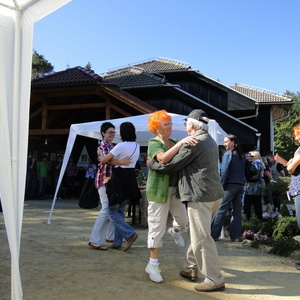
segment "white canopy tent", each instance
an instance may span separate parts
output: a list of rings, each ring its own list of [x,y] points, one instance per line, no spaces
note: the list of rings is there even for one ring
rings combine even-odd
[[[0,194],[1,200],[11,256],[11,299],[22,299],[23,294],[22,289],[19,266],[19,258],[24,199],[27,153],[31,75],[33,28],[33,24],[72,0],[0,0],[0,60],[1,64],[0,73],[0,143],[1,147],[0,164],[0,169],[5,170],[5,174],[0,181]]]
[[[66,167],[68,161],[77,135],[88,137],[100,140],[102,137],[100,133],[100,127],[103,122],[111,122],[116,128],[117,133],[114,140],[115,143],[121,142],[120,135],[118,130],[122,122],[130,122],[134,125],[136,129],[137,141],[140,146],[147,146],[149,139],[155,136],[148,130],[147,120],[150,114],[146,114],[135,116],[109,120],[91,122],[71,125],[65,153],[56,189],[53,200],[47,224],[51,224],[51,219],[53,212],[57,195]],[[175,114],[170,114],[172,117],[173,126],[172,137],[179,140],[187,136],[186,128],[185,128],[183,119],[187,116]],[[214,139],[218,145],[223,145],[223,140],[226,135],[226,133],[215,120],[210,120],[208,125],[210,134]]]

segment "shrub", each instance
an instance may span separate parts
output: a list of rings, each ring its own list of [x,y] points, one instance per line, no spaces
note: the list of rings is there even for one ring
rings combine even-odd
[[[290,216],[290,213],[286,204],[284,203],[281,208],[280,211],[280,215],[281,213],[282,217],[286,217]]]
[[[266,235],[270,237],[272,236],[273,232],[273,228],[277,220],[278,219],[264,219],[260,220],[256,218],[252,217],[249,221],[245,219],[242,223],[242,232],[245,233],[246,231],[250,231],[259,235]]]
[[[261,226],[257,233],[258,234],[262,235],[267,235],[268,237],[272,237],[274,229],[274,227],[278,219],[263,219],[261,223]]]
[[[272,247],[270,251],[270,253],[278,255],[287,257],[288,256],[296,250],[300,250],[300,243],[298,242],[294,239],[290,237],[286,237],[276,240],[270,238],[266,240],[255,240],[251,243],[251,247],[258,249],[260,245],[266,245]]]
[[[282,237],[275,241],[272,248],[271,253],[276,254],[282,256],[288,256],[296,250],[300,249],[300,243],[291,237]]]
[[[281,203],[285,203],[289,200],[287,200],[286,192],[290,183],[290,177],[286,176],[287,177],[279,177],[276,181],[276,183],[271,183],[266,186],[266,188],[265,192],[268,193],[269,193],[269,191],[276,193],[281,201]]]
[[[283,217],[285,218],[278,219],[274,227],[273,235],[271,236],[275,239],[273,240],[279,240],[280,238],[291,237],[297,235],[298,231],[297,223],[296,221],[296,217]]]
[[[250,230],[254,232],[254,233],[258,232],[261,227],[261,223],[262,221],[255,217],[253,217],[249,219],[251,220],[243,219],[242,224],[242,232],[244,232],[246,230]]]
[[[252,218],[249,220],[243,219],[242,225],[243,233],[242,235],[244,239],[247,239],[252,241],[250,245],[254,248],[259,248],[260,245],[265,245],[271,247],[270,253],[282,256],[288,256],[296,250],[300,249],[300,243],[296,241],[293,237],[298,234],[298,228],[297,224],[296,217],[292,216],[273,219],[264,219],[260,220],[256,218]]]

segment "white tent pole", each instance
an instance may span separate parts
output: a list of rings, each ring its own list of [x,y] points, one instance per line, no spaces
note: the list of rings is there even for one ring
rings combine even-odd
[[[25,188],[26,164],[26,157],[28,141],[28,127],[30,96],[30,90],[33,24],[39,20],[72,0],[28,0],[24,1],[0,0],[0,34],[1,46],[0,91],[1,112],[0,125],[0,138],[2,150],[1,154],[0,163],[2,168],[6,173],[0,184],[3,212],[8,240],[11,256],[11,300],[20,300],[23,296],[19,265],[19,259]]]
[[[9,241],[14,243],[15,245],[10,244],[11,254],[11,265],[12,279],[11,283],[12,293],[12,299],[22,299],[23,295],[19,266],[20,240],[21,236],[22,218],[20,221],[18,212],[20,208],[18,204],[19,201],[23,203],[24,199],[21,199],[21,194],[18,188],[19,185],[18,180],[18,155],[19,125],[18,127],[19,119],[19,113],[20,85],[20,75],[19,71],[20,65],[21,41],[21,20],[20,11],[16,8],[15,19],[15,23],[14,54],[13,95],[12,123],[11,140],[12,138],[11,149],[11,157],[12,173],[13,191],[14,195],[12,201],[14,201],[14,212],[16,224],[15,223],[14,237]]]
[[[47,222],[47,224],[51,224],[51,220],[53,212],[57,197],[58,191],[60,187],[67,164],[71,154],[72,150],[76,137],[77,134],[73,128],[73,125],[71,125],[70,132],[67,143],[66,150],[64,156],[62,165],[59,176],[52,204],[51,208]]]

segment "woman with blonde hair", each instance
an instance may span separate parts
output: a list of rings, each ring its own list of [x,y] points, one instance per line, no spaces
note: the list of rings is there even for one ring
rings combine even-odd
[[[148,207],[148,247],[150,250],[150,257],[149,262],[145,270],[149,275],[150,279],[155,282],[163,282],[159,267],[158,258],[159,250],[162,246],[162,239],[165,232],[169,211],[173,217],[173,226],[168,229],[168,233],[172,235],[176,244],[180,246],[184,246],[184,240],[181,235],[181,231],[186,231],[188,224],[188,218],[185,205],[179,199],[177,190],[178,176],[177,172],[169,175],[159,173],[153,170],[149,170],[146,188],[146,193],[149,204]],[[188,136],[180,141],[170,138],[172,131],[172,117],[164,110],[153,112],[148,119],[148,129],[157,136],[149,140],[148,145],[148,156],[155,160],[164,164],[170,162],[175,155],[184,143],[191,145],[195,145],[197,141],[195,137]]]

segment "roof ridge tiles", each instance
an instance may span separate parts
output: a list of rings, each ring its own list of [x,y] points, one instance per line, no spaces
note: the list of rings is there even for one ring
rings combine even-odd
[[[53,73],[42,77],[36,78],[32,80],[32,85],[35,86],[45,86],[59,84],[79,84],[94,83],[103,82],[103,78],[92,70],[89,70],[83,67],[79,66],[76,67],[70,68],[69,68],[65,70]]]

